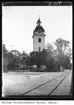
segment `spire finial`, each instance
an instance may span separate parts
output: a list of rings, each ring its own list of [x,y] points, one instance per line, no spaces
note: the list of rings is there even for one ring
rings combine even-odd
[[[38,19],[37,24],[38,25],[40,26],[41,22],[40,19],[40,15],[38,15]]]
[[[40,19],[40,15],[38,15],[38,19]]]

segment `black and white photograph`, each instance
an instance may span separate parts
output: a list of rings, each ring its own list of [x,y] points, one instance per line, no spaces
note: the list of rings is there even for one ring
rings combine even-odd
[[[72,76],[73,73],[72,68],[72,62],[73,64],[72,57],[72,5],[54,5],[44,6],[32,5],[34,6],[24,5],[4,5],[4,3],[3,2],[2,9],[2,97],[34,97],[38,96],[41,97],[46,96],[50,98],[53,97],[59,97],[68,96],[72,97],[72,85],[73,87]],[[58,2],[59,4],[62,2]],[[51,4],[51,3],[52,2],[48,3]]]

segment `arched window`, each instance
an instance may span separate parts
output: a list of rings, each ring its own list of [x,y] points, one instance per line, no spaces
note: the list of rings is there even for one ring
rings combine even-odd
[[[41,38],[38,38],[38,42],[41,42]]]

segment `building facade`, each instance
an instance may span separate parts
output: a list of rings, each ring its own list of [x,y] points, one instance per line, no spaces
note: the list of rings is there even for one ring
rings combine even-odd
[[[32,36],[33,40],[33,51],[39,51],[39,52],[43,50],[45,47],[45,38],[46,34],[45,36],[45,31],[43,27],[41,25],[40,17],[37,22],[37,25],[33,32],[33,38]]]

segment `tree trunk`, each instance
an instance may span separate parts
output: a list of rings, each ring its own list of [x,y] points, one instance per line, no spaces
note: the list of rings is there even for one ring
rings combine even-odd
[[[61,65],[60,67],[60,71],[63,71],[63,67]]]
[[[39,67],[41,66],[37,65],[38,70],[41,68]]]

